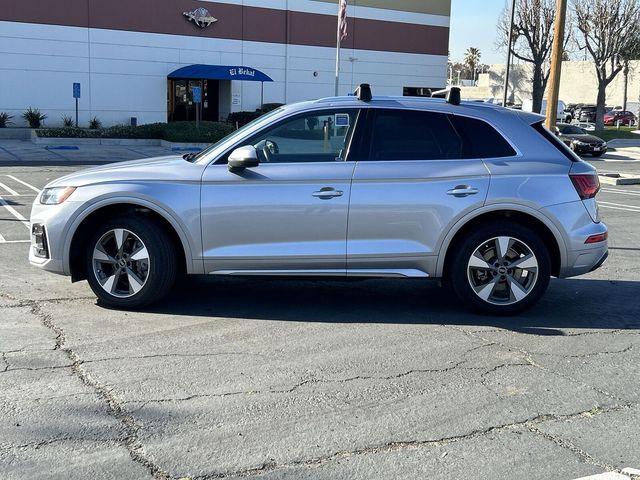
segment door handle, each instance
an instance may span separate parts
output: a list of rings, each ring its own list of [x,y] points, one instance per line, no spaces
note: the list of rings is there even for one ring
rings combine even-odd
[[[337,197],[341,197],[343,195],[343,191],[337,190],[331,187],[325,187],[318,191],[314,192],[312,195],[317,198],[324,199],[329,199]]]
[[[447,192],[448,195],[454,196],[459,198],[477,194],[479,193],[479,189],[472,187],[468,185],[459,185],[448,191]]]

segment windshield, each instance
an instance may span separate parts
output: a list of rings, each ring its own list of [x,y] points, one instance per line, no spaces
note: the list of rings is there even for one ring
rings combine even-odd
[[[566,134],[571,134],[578,135],[585,134],[585,131],[578,127],[574,126],[565,126],[567,127],[563,127],[560,129],[561,133]]]
[[[220,145],[237,137],[241,137],[245,132],[256,124],[264,121],[280,113],[285,109],[282,108],[278,108],[257,118],[235,131],[224,137],[217,142],[210,145],[203,150],[197,153],[185,156],[185,160],[194,163],[203,158]]]

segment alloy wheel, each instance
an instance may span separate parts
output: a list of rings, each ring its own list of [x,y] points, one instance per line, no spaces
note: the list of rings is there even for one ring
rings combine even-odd
[[[467,263],[468,279],[472,289],[479,298],[486,302],[497,305],[511,305],[522,301],[530,294],[537,282],[539,265],[536,257],[530,247],[520,240],[509,236],[499,236],[486,241],[476,248]]]
[[[136,234],[123,228],[116,228],[106,232],[98,241],[95,246],[92,255],[93,272],[103,290],[110,295],[120,298],[128,298],[138,293],[145,285],[149,276],[150,262],[149,253],[146,246]]]

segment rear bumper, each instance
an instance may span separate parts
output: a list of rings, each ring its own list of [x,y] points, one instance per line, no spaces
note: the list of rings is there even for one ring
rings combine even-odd
[[[543,209],[543,212],[559,226],[564,238],[566,256],[561,261],[558,277],[563,278],[578,276],[588,273],[600,267],[605,261],[608,254],[608,240],[592,244],[585,243],[589,237],[608,233],[607,225],[592,217],[583,201],[577,201],[564,204],[556,205]]]
[[[609,254],[608,250],[607,250],[600,260],[594,266],[590,271],[591,272],[595,271],[596,270],[602,266],[606,261],[608,258]]]

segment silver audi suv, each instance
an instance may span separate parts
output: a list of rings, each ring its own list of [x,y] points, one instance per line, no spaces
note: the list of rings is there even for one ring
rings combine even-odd
[[[601,223],[595,198],[600,185],[594,168],[579,158],[543,126],[543,117],[487,104],[460,102],[457,88],[440,94],[446,98],[372,97],[366,84],[352,96],[331,98],[285,106],[266,115],[197,154],[132,161],[83,170],[50,182],[36,199],[31,214],[32,243],[29,261],[42,269],[70,276],[73,281],[87,280],[102,304],[122,308],[139,308],[166,296],[180,273],[212,275],[419,278],[443,279],[469,307],[490,314],[513,314],[532,306],[546,291],[551,276],[570,277],[596,270],[607,258],[607,227]]]

